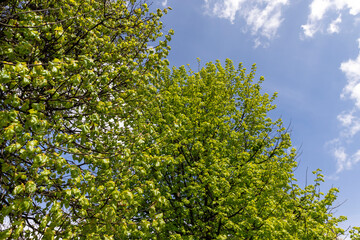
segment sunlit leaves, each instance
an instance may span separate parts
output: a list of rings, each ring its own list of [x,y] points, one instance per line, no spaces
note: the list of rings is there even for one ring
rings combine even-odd
[[[132,151],[138,148],[131,141],[135,138],[129,129],[137,124],[133,121],[140,110],[132,111],[138,107],[136,88],[147,83],[143,76],[153,76],[167,62],[163,60],[169,49],[167,44],[171,37],[165,35],[160,43],[157,39],[162,36],[162,24],[159,20],[163,13],[160,9],[152,14],[146,4],[140,4],[136,1],[85,1],[63,0],[65,1],[7,2],[2,5],[1,15],[2,29],[0,41],[0,103],[1,191],[1,215],[10,221],[1,237],[36,239],[76,239],[80,236],[88,236],[94,239],[103,237],[107,239],[122,238],[131,234],[140,235],[132,218],[137,215],[143,193],[154,189],[138,182],[140,178],[134,177],[134,166],[138,163],[132,163]],[[118,230],[126,225],[126,233]],[[104,206],[113,206],[105,213]],[[149,170],[144,168],[144,175]]]
[[[138,1],[123,1],[65,0],[53,1],[5,2],[1,11],[0,64],[0,108],[1,220],[7,219],[9,223],[0,234],[1,239],[225,239],[331,239],[344,231],[336,226],[344,217],[335,218],[329,210],[336,199],[337,188],[323,194],[318,189],[324,177],[317,171],[315,183],[303,189],[296,186],[292,171],[295,166],[295,150],[291,148],[290,137],[280,120],[272,120],[266,114],[276,106],[272,104],[277,94],[270,96],[261,91],[262,78],[255,82],[255,64],[248,73],[241,64],[236,68],[228,59],[225,65],[209,63],[197,73],[184,67],[168,69],[169,62],[165,58],[168,54],[172,31],[164,35],[160,19],[167,10],[156,10],[151,13],[148,4]],[[351,234],[357,236],[355,229]]]
[[[164,239],[224,239],[228,237],[238,239],[331,239],[342,233],[342,229],[337,227],[337,223],[343,221],[342,217],[336,218],[328,211],[336,199],[336,189],[332,189],[326,194],[319,193],[318,188],[324,177],[317,171],[315,183],[302,190],[295,185],[292,171],[295,166],[295,149],[291,149],[290,137],[280,119],[274,121],[267,116],[268,111],[274,109],[275,95],[262,94],[260,84],[264,79],[254,82],[255,65],[248,74],[240,63],[237,69],[228,59],[224,68],[219,62],[209,63],[197,73],[183,67],[170,69],[163,68],[159,76],[151,81],[151,85],[140,90],[146,95],[146,109],[139,118],[141,127],[132,131],[142,137],[136,142],[144,146],[145,153],[134,153],[144,161],[143,166],[151,169],[151,174],[143,176],[155,180],[152,195],[165,201],[156,208],[152,206],[148,213],[144,213],[144,217],[156,218],[161,216],[165,223],[153,222],[154,230]]]

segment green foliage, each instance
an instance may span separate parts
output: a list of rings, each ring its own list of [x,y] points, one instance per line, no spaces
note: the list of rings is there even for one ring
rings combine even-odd
[[[150,97],[145,101],[146,109],[139,120],[145,126],[132,130],[142,137],[143,152],[134,152],[134,159],[142,159],[144,169],[153,169],[145,177],[155,185],[159,195],[165,199],[164,204],[158,208],[156,213],[162,215],[163,222],[160,230],[154,229],[160,239],[333,239],[344,231],[336,226],[344,217],[335,218],[330,211],[331,207],[336,198],[337,189],[333,188],[324,196],[319,190],[319,183],[323,181],[323,176],[318,172],[314,172],[317,177],[314,184],[302,189],[297,186],[292,171],[295,166],[295,149],[291,148],[290,138],[280,119],[273,121],[266,114],[275,107],[272,103],[276,96],[270,97],[266,94],[262,94],[260,85],[264,78],[254,83],[255,65],[248,74],[241,64],[236,69],[228,59],[224,68],[219,62],[208,64],[197,73],[183,67],[163,70],[148,87]],[[144,212],[142,218],[153,218],[152,212]]]
[[[2,238],[47,239],[72,239],[105,238],[110,239],[119,232],[125,237],[135,228],[132,219],[137,213],[136,206],[140,197],[139,191],[152,190],[146,186],[133,189],[128,181],[133,175],[127,161],[122,161],[122,152],[129,152],[122,143],[133,141],[127,127],[136,113],[136,90],[143,80],[168,63],[164,58],[170,48],[166,46],[172,35],[162,36],[162,24],[159,20],[163,13],[159,10],[153,14],[146,3],[122,1],[94,0],[53,0],[49,1],[35,0],[24,1],[10,0],[0,2],[0,149],[1,222],[10,222],[3,226]]]
[[[350,236],[352,240],[356,240],[360,239],[360,227],[354,227],[353,229],[348,232],[350,232]]]
[[[344,217],[335,218],[330,211],[336,197],[336,188],[323,195],[319,190],[319,183],[324,180],[319,171],[314,184],[302,189],[297,186],[292,171],[295,166],[295,150],[291,148],[290,138],[280,119],[274,121],[266,115],[272,109],[275,96],[262,95],[260,85],[264,78],[254,82],[255,65],[248,74],[241,64],[237,70],[229,59],[223,68],[219,62],[208,64],[198,72],[179,68],[168,69],[167,55],[172,32],[162,37],[162,24],[159,19],[167,10],[151,12],[146,3],[137,1],[83,0],[30,0],[26,1],[8,0],[0,3],[0,190],[0,219],[3,224],[0,239],[333,239],[344,231],[336,226]]]

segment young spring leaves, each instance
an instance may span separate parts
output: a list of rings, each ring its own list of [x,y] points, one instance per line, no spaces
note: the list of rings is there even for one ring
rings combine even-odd
[[[147,5],[141,1],[78,0],[5,1],[1,3],[0,36],[0,181],[1,197],[0,217],[3,224],[0,239],[21,239],[332,239],[343,231],[336,224],[344,218],[334,218],[328,210],[336,198],[336,189],[331,189],[323,198],[317,186],[322,179],[320,174],[315,184],[302,189],[294,184],[292,170],[296,165],[290,139],[280,120],[272,121],[266,113],[276,107],[272,103],[275,98],[261,93],[260,81],[254,82],[255,67],[247,74],[241,64],[237,70],[229,60],[225,65],[208,63],[200,72],[186,71],[185,67],[169,70],[166,66],[171,32],[159,41],[162,35],[161,9],[151,14]]]
[[[111,237],[116,233],[126,236],[134,229],[131,218],[137,215],[136,207],[138,195],[133,194],[143,191],[142,187],[135,188],[126,180],[132,176],[131,167],[122,152],[130,152],[123,143],[132,141],[132,134],[125,128],[136,114],[136,87],[167,63],[164,59],[169,49],[167,45],[171,34],[166,35],[162,41],[157,40],[162,36],[161,9],[151,13],[147,4],[139,1],[73,0],[30,1],[5,1],[0,4],[0,154],[1,222],[5,222],[1,238],[22,239],[82,239]]]
[[[336,189],[331,189],[323,198],[318,190],[318,182],[323,181],[320,174],[315,184],[302,189],[295,185],[292,171],[295,166],[295,150],[291,148],[291,141],[280,119],[273,121],[267,116],[267,112],[275,108],[272,104],[275,97],[262,94],[260,85],[264,78],[254,83],[255,65],[248,74],[241,64],[236,69],[228,59],[224,68],[219,62],[209,63],[197,73],[183,67],[163,70],[142,92],[147,92],[146,108],[138,121],[144,127],[132,129],[141,137],[143,147],[141,151],[134,152],[134,158],[142,160],[143,168],[152,170],[151,174],[147,171],[143,178],[154,184],[157,191],[158,201],[153,203],[157,208],[155,213],[144,210],[140,219],[153,219],[161,215],[161,229],[153,228],[153,235],[161,239],[332,239],[344,231],[336,226],[344,217],[335,218],[328,210],[336,198]]]

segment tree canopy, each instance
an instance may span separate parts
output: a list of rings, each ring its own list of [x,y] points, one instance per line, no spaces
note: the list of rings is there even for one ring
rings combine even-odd
[[[319,188],[324,176],[318,171],[313,172],[316,176],[315,183],[302,189],[297,186],[293,171],[297,164],[295,160],[296,152],[292,147],[289,134],[283,126],[281,119],[274,121],[267,116],[268,112],[276,107],[272,104],[276,96],[261,93],[261,83],[264,79],[254,82],[255,64],[248,74],[241,63],[237,68],[228,59],[224,67],[219,62],[209,63],[197,73],[184,67],[169,69],[164,68],[151,85],[157,91],[146,102],[147,107],[142,116],[144,127],[134,129],[144,142],[144,151],[136,151],[133,162],[141,158],[144,170],[153,168],[152,173],[145,176],[158,188],[159,194],[166,199],[165,204],[159,211],[164,221],[164,228],[159,232],[160,239],[334,239],[344,231],[337,227],[337,223],[344,220],[344,217],[335,218],[331,213],[332,205],[336,198],[337,189],[333,188],[324,195]]]
[[[132,112],[136,111],[136,89],[155,70],[167,63],[164,59],[169,49],[167,45],[170,35],[163,36],[161,41],[157,40],[163,35],[160,21],[163,11],[150,12],[146,3],[131,1],[64,0],[42,1],[33,0],[25,1],[10,0],[1,2],[0,39],[0,100],[1,196],[1,222],[9,219],[11,227],[1,233],[4,237],[29,239],[39,237],[63,239],[105,237],[115,232],[124,232],[137,210],[128,206],[136,203],[128,179],[133,175],[120,159],[125,150],[122,143],[131,141],[126,135],[129,130],[120,126],[131,120]],[[144,185],[143,190],[152,188]]]
[[[1,239],[334,239],[345,231],[336,225],[346,217],[334,217],[331,211],[336,198],[337,188],[332,188],[326,194],[319,191],[323,176],[315,170],[316,182],[303,188],[297,187],[292,170],[296,167],[296,150],[292,148],[289,134],[280,119],[272,120],[267,113],[274,109],[275,94],[271,96],[261,91],[262,78],[255,82],[255,64],[248,74],[241,64],[237,67],[228,59],[223,67],[220,62],[208,63],[197,72],[182,67],[169,69],[167,58],[172,30],[164,35],[160,18],[168,9],[151,11],[145,1],[77,0],[8,0],[0,3],[0,201]]]

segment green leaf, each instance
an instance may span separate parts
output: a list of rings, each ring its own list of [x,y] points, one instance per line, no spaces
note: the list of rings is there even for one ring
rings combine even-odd
[[[14,195],[18,195],[23,192],[25,191],[25,187],[24,184],[20,184],[22,185],[18,185],[14,188],[13,193]]]
[[[25,186],[26,191],[29,193],[34,193],[36,190],[36,184],[32,181],[28,181]]]
[[[81,207],[85,207],[89,206],[89,202],[87,198],[85,196],[81,196],[79,199],[79,203],[83,206]]]
[[[20,143],[16,142],[17,143],[14,143],[5,148],[5,150],[9,152],[9,153],[13,153],[19,150],[22,146]]]
[[[10,237],[13,230],[11,229],[7,229],[5,230],[0,232],[0,239],[8,239]]]
[[[42,166],[46,164],[49,159],[48,158],[45,154],[41,153],[42,154],[37,154],[34,160],[34,162],[33,166],[36,167]]]

